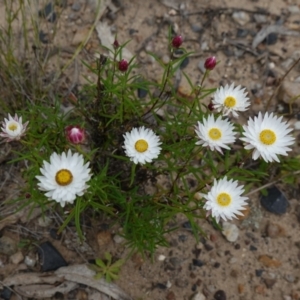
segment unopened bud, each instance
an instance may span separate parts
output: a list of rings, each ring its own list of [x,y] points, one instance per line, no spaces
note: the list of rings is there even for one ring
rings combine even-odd
[[[66,132],[66,137],[68,141],[74,144],[79,144],[84,142],[85,140],[85,130],[82,128],[76,125],[69,125],[71,126],[67,126],[65,130]]]
[[[128,62],[124,59],[120,60],[122,61],[119,61],[118,67],[119,65],[119,70],[122,72],[126,72],[128,68]]]
[[[182,36],[178,35],[179,36],[175,36],[172,41],[172,45],[174,48],[178,48],[182,45],[183,41],[183,40]]]
[[[207,58],[204,64],[205,69],[209,70],[213,70],[215,68],[216,64],[216,57],[214,56]]]

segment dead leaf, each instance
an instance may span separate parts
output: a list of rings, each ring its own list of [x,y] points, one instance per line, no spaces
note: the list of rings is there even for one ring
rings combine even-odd
[[[57,293],[67,294],[69,292],[77,288],[78,284],[74,282],[64,282],[58,286],[46,284],[44,285],[40,284],[36,285],[29,285],[15,286],[14,289],[17,293],[25,297],[39,299],[43,299],[48,298],[53,296]]]
[[[96,25],[96,29],[97,33],[102,45],[107,48],[111,50],[113,50],[113,45],[115,38],[112,34],[111,31],[111,29],[107,22],[100,22]],[[122,57],[128,61],[132,59],[133,55],[128,49],[124,48],[122,50]],[[112,53],[110,51],[108,56],[113,57]]]
[[[84,263],[80,265],[74,265],[61,268],[54,272],[57,276],[62,277],[66,280],[75,282],[89,286],[103,293],[104,293],[117,300],[132,300],[132,298],[126,294],[117,285],[113,283],[109,283],[102,279],[97,279],[99,280],[93,279],[96,273],[88,268]]]
[[[275,25],[270,25],[262,28],[256,35],[253,40],[252,44],[252,48],[256,48],[270,33],[277,33],[283,35],[300,36],[300,33],[296,31],[290,30],[289,30],[283,26]]]

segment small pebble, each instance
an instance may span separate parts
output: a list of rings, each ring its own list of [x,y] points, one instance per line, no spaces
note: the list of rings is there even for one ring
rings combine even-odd
[[[263,280],[267,288],[270,289],[275,285],[276,281],[276,279],[266,278],[264,279]]]
[[[272,187],[267,189],[268,194],[266,196],[262,195],[260,199],[261,204],[266,210],[275,214],[280,215],[286,213],[287,208],[289,204],[286,198],[280,190],[275,186]]]
[[[259,269],[255,270],[255,273],[257,277],[261,277],[261,276],[264,271],[263,269]]]
[[[159,255],[158,257],[158,261],[164,261],[166,258],[166,256],[164,255]]]
[[[284,277],[286,281],[291,282],[289,283],[294,283],[295,281],[295,276],[294,276],[290,274],[286,274],[288,275],[284,275],[286,276]]]
[[[225,300],[227,299],[226,294],[223,290],[218,290],[214,295],[214,299],[217,300]]]
[[[9,257],[11,258],[9,258],[12,263],[17,265],[18,264],[22,261],[23,261],[24,257],[21,251],[19,251],[14,254]]]
[[[116,234],[113,236],[113,240],[116,244],[120,244],[124,242],[125,240],[126,239],[122,236],[118,234]]]
[[[213,246],[208,243],[205,243],[204,246],[207,251],[211,251],[213,248]]]
[[[224,222],[223,225],[223,229],[222,233],[229,242],[233,242],[237,241],[239,235],[239,231],[238,227],[234,224],[232,224],[228,222]]]
[[[34,267],[36,263],[36,260],[35,259],[30,257],[31,256],[25,256],[24,263],[29,267]]]
[[[166,297],[167,300],[176,300],[175,293],[173,291],[169,291]]]
[[[250,20],[250,16],[246,13],[242,11],[237,11],[232,14],[232,17],[236,23],[237,22],[239,25],[243,26],[247,24]]]
[[[205,265],[205,263],[201,260],[197,259],[193,259],[192,261],[194,266],[201,267]]]

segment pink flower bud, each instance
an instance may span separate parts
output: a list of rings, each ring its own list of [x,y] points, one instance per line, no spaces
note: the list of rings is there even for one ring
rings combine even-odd
[[[209,70],[213,70],[215,68],[216,64],[216,57],[214,56],[207,58],[204,64],[205,69]]]
[[[210,102],[207,107],[208,107],[209,110],[212,111],[214,110],[214,106],[212,102]]]
[[[124,59],[120,60],[122,61],[119,61],[118,67],[119,65],[119,70],[122,72],[126,72],[128,68],[128,62]]]
[[[175,36],[172,41],[172,45],[174,48],[178,48],[182,45],[183,41],[183,40],[182,36],[178,35],[179,36]]]
[[[84,142],[85,140],[85,130],[77,125],[69,125],[71,126],[67,126],[65,130],[66,132],[66,137],[69,142],[75,144],[79,144]]]

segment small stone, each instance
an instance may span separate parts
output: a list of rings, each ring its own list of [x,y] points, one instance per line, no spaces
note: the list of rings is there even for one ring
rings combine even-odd
[[[293,14],[298,14],[300,13],[300,9],[299,6],[295,5],[290,5],[287,7],[289,12]]]
[[[185,58],[184,59],[181,63],[180,65],[180,69],[183,69],[187,67],[189,63],[189,58],[187,57]]]
[[[262,195],[260,199],[261,203],[261,204],[267,211],[280,215],[286,213],[287,208],[289,204],[286,198],[280,190],[275,186],[272,187],[267,189],[268,194],[266,196]]]
[[[275,285],[276,281],[276,279],[266,278],[263,279],[263,280],[267,288],[270,289]]]
[[[99,231],[97,234],[97,241],[99,248],[103,248],[101,247],[106,246],[112,241],[112,236],[110,231],[105,230],[103,231]]]
[[[251,250],[249,251],[257,251],[257,248],[255,246],[251,245],[250,245],[249,249]]]
[[[285,236],[285,229],[280,225],[275,223],[269,222],[266,227],[266,234],[268,237],[275,238]]]
[[[289,104],[291,99],[293,99],[293,103],[297,104],[299,107],[300,103],[300,97],[297,96],[300,94],[300,84],[297,82],[291,82],[287,80],[284,80],[280,88],[279,87],[278,98],[284,101],[285,103]],[[292,63],[295,61],[292,61],[291,64],[292,66]]]
[[[281,262],[267,255],[263,255],[259,256],[259,262],[260,262],[266,267],[268,267],[277,268],[281,266]]]
[[[294,283],[295,281],[295,276],[290,274],[288,274],[284,276],[285,280],[291,283]]]
[[[125,240],[126,239],[122,236],[118,234],[115,234],[113,237],[113,239],[116,244],[120,244],[124,242]]]
[[[214,247],[208,243],[206,243],[205,242],[204,247],[207,251],[211,251]]]
[[[226,294],[223,290],[218,290],[214,295],[214,299],[217,300],[225,300],[227,299]]]
[[[49,3],[45,5],[44,9],[40,10],[39,12],[39,16],[42,17],[46,18],[47,17],[52,13],[53,13],[53,7],[52,2],[49,2]]]
[[[191,300],[206,300],[206,297],[200,292],[198,292],[198,293],[192,296]]]
[[[239,260],[235,257],[231,257],[228,261],[229,264],[234,264]]]
[[[17,252],[17,244],[14,240],[7,236],[2,236],[0,239],[0,254],[11,255]]]
[[[219,268],[221,264],[219,262],[215,262],[213,266],[215,267],[213,268]]]
[[[15,254],[11,255],[9,259],[10,259],[10,262],[17,265],[18,264],[22,261],[23,261],[24,257],[21,251],[16,252]]]
[[[166,297],[167,300],[176,300],[175,293],[173,291],[169,291]]]
[[[41,227],[46,227],[50,226],[51,222],[52,224],[52,219],[46,216],[43,216],[39,217],[37,221],[38,221],[38,225]]]
[[[249,34],[249,30],[244,29],[240,28],[238,28],[237,31],[236,36],[239,38],[243,38],[245,37]]]
[[[4,300],[10,300],[12,295],[13,291],[12,289],[5,286],[4,286],[0,293],[0,298]]]
[[[266,15],[260,14],[254,14],[253,16],[256,23],[263,24],[268,22],[268,17],[267,19]]]
[[[75,11],[80,11],[81,7],[81,5],[77,0],[76,3],[75,1],[71,7],[72,10]]]
[[[257,294],[264,295],[265,293],[265,287],[263,285],[259,285],[255,287],[255,291]]]
[[[160,289],[164,290],[168,288],[167,287],[165,284],[160,283],[156,283],[154,287]]]
[[[193,259],[192,261],[194,266],[201,267],[205,265],[205,264],[202,260],[198,259]]]
[[[278,35],[275,33],[270,33],[264,40],[263,42],[268,45],[272,45],[276,44],[276,43],[278,39]]]
[[[66,266],[67,266],[67,262],[65,260],[55,247],[48,241],[45,242],[41,244],[40,244],[38,248],[37,248],[40,258],[41,265],[44,272],[56,270],[61,267]]]
[[[258,270],[255,270],[255,273],[257,277],[261,277],[261,276],[264,271],[265,270],[260,269],[256,269]]]
[[[232,269],[230,273],[230,276],[234,278],[237,278],[239,274],[239,273],[236,269]]]
[[[223,225],[223,229],[222,233],[229,242],[236,242],[238,238],[239,234],[239,230],[237,226],[228,222],[224,222]]]
[[[293,298],[291,296],[287,295],[283,295],[283,300],[293,300]]]
[[[238,290],[239,294],[242,294],[243,293],[245,289],[245,285],[242,284],[238,284]]]
[[[191,27],[192,31],[198,33],[202,32],[203,30],[204,29],[200,26],[196,24],[192,24]]]
[[[36,260],[35,259],[30,257],[31,256],[25,256],[24,262],[25,264],[26,265],[31,268],[32,267],[34,267],[36,263]]]
[[[246,13],[242,11],[237,11],[232,14],[232,16],[233,20],[237,23],[242,26],[246,25],[250,20],[250,16]]]
[[[164,255],[159,255],[158,257],[158,261],[164,261],[166,258],[166,256]]]

